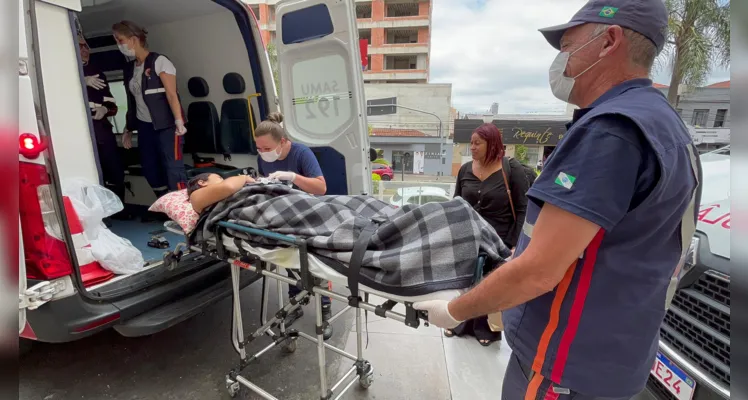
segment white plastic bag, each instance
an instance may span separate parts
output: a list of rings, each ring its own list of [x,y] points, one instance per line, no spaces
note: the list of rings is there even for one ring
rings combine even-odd
[[[91,246],[91,250],[95,259],[99,262],[102,267],[116,274],[123,275],[136,273],[141,271],[145,263],[141,252],[128,240],[118,236],[105,227],[103,227],[99,230],[97,239],[90,240]]]
[[[62,189],[63,195],[69,198],[75,210],[87,236],[90,240],[98,237],[99,231],[105,226],[100,222],[105,218],[120,212],[124,207],[117,195],[110,190],[102,186],[82,178],[69,178],[62,181]]]

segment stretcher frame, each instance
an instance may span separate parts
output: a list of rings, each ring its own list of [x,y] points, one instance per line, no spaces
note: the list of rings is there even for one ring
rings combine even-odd
[[[368,390],[374,379],[372,364],[363,357],[362,309],[378,316],[395,320],[415,329],[419,327],[422,319],[428,327],[427,313],[413,309],[413,303],[403,302],[406,309],[405,315],[391,310],[399,303],[389,299],[379,306],[368,302],[369,291],[359,287],[357,296],[348,296],[332,291],[309,271],[309,256],[306,240],[260,229],[251,228],[228,222],[219,221],[215,230],[215,247],[211,248],[208,244],[187,244],[191,250],[219,258],[230,263],[233,293],[232,331],[231,335],[233,347],[239,356],[239,364],[226,375],[226,385],[229,395],[233,398],[245,387],[267,400],[279,400],[241,374],[249,365],[274,347],[279,346],[288,354],[296,351],[298,337],[316,344],[320,381],[319,392],[321,400],[340,399],[358,381],[360,387]],[[244,232],[249,235],[263,237],[296,248],[299,253],[300,267],[298,276],[293,270],[296,280],[280,273],[281,268],[264,261],[248,252],[238,245],[236,253],[225,247],[223,239],[228,229]],[[240,296],[240,275],[243,269],[261,275],[263,279],[261,314],[261,326],[249,335],[245,337],[243,323]],[[325,324],[334,322],[350,309],[355,309],[356,337],[356,356],[325,342],[323,336]],[[285,327],[285,317],[307,303],[313,300],[315,305],[316,329],[315,336]],[[328,387],[326,365],[326,349],[353,361],[352,365],[340,379]],[[347,303],[346,307],[323,322],[321,296],[327,296],[332,300]],[[270,291],[265,278],[276,279],[279,310],[268,321],[267,314]],[[271,343],[253,355],[248,356],[247,345],[262,336],[267,336],[273,339]],[[283,283],[297,287],[302,291],[284,303]],[[486,257],[479,255],[477,270],[481,270]],[[176,262],[181,257],[181,253],[164,256]],[[179,230],[169,226],[165,227],[172,232],[182,234]],[[361,298],[362,293],[368,301]]]

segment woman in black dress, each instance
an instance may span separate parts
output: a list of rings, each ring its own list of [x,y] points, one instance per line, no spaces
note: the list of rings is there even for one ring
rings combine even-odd
[[[526,214],[528,182],[521,164],[516,159],[504,157],[504,148],[501,132],[494,124],[486,123],[477,128],[472,134],[470,148],[473,160],[462,166],[457,177],[455,195],[463,198],[493,227],[498,235],[512,251],[517,243]],[[494,332],[490,329],[487,315],[465,322],[453,330],[445,330],[445,336],[449,337],[453,336],[472,335],[485,347],[496,341],[501,340],[501,331]],[[484,276],[492,271],[485,270]]]

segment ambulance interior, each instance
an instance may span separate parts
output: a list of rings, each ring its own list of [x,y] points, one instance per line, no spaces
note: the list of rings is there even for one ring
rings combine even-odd
[[[137,143],[137,133],[133,134],[133,148],[125,149],[122,145],[122,136],[128,107],[122,70],[128,60],[119,50],[111,32],[112,25],[123,20],[132,21],[146,29],[149,50],[167,56],[176,67],[178,91],[187,122],[183,156],[188,178],[202,172],[214,171],[227,175],[246,173],[249,168],[257,168],[256,151],[251,132],[266,115],[276,107],[272,79],[262,41],[249,27],[256,24],[253,14],[236,0],[82,0],[83,9],[77,16],[90,50],[90,63],[95,63],[105,74],[118,107],[118,113],[111,119],[126,175],[125,208],[134,218],[108,220],[111,232],[130,241],[141,252],[146,263],[143,269],[152,281],[154,275],[167,269],[162,261],[165,252],[185,238],[163,230],[163,222],[168,218],[163,214],[146,212],[157,198],[143,175]],[[126,278],[124,274],[90,286],[89,290],[104,292],[119,285],[113,284]],[[165,239],[164,248],[148,246],[154,238]],[[94,151],[97,163],[107,155]],[[95,148],[94,132],[90,132],[91,142]],[[196,269],[200,261],[191,260]]]

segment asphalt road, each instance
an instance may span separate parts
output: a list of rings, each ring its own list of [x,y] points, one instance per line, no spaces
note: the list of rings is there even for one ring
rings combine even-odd
[[[64,344],[35,343],[30,353],[20,359],[20,400],[108,399],[127,400],[146,399],[193,400],[229,399],[225,386],[225,374],[238,364],[238,357],[230,344],[231,310],[231,299],[226,299],[193,318],[165,331],[148,337],[126,338],[111,330],[80,341]],[[243,375],[278,398],[291,400],[318,398],[319,371],[315,344],[300,339],[296,353],[286,354],[279,348],[272,349],[248,367]],[[261,282],[257,282],[243,290],[242,301],[246,332],[259,326],[259,317]],[[353,313],[349,312],[334,322],[335,333],[329,343],[343,348],[352,324]],[[314,334],[314,308],[311,304],[306,306],[304,318],[294,324],[294,328]],[[328,351],[327,356],[328,371],[337,371],[340,357]],[[267,345],[269,338],[261,338],[249,345],[252,354]],[[238,399],[260,399],[244,390]],[[342,308],[341,302],[333,302],[333,312]]]

